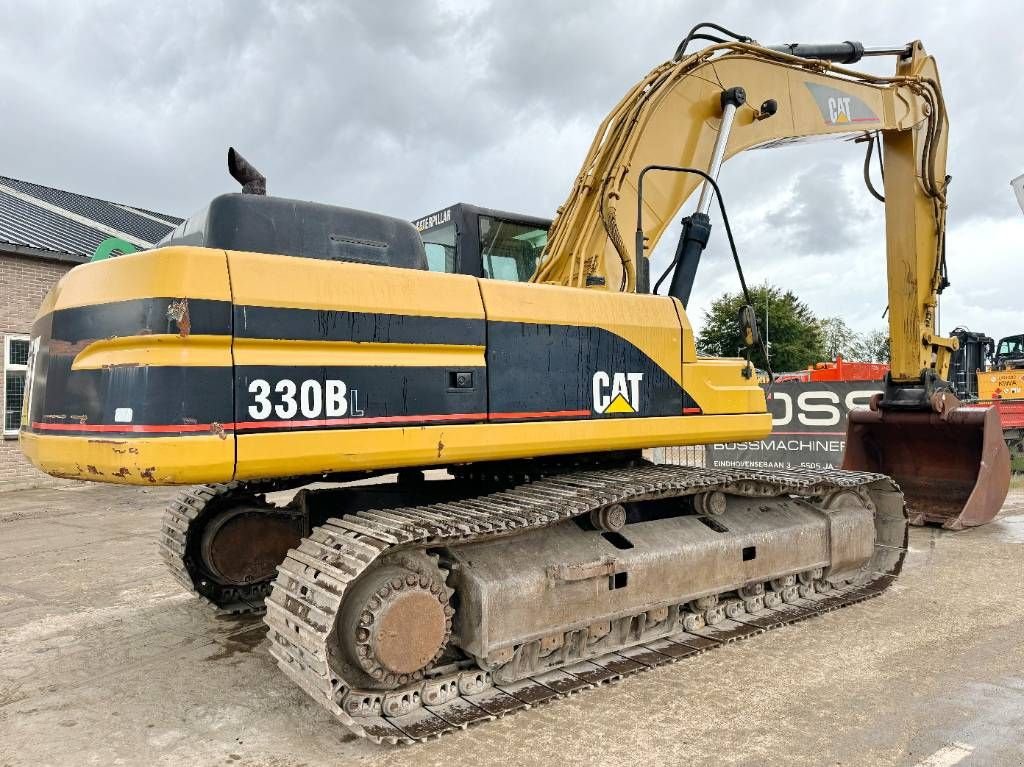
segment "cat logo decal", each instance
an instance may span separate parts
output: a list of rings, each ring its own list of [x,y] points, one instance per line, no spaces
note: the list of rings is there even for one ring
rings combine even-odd
[[[632,372],[626,373],[620,372],[610,373],[599,371],[593,375],[593,410],[599,414],[637,414],[640,410],[640,385],[644,374],[639,372]]]

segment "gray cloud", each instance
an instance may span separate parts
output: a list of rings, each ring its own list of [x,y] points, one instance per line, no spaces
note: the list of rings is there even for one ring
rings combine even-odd
[[[794,244],[791,254],[796,256],[840,253],[861,240],[863,231],[859,217],[850,213],[855,211],[850,190],[843,177],[843,166],[838,160],[828,160],[801,172],[793,180],[794,193],[781,201],[779,205],[766,213],[763,220],[766,225],[777,230],[776,235]]]
[[[233,143],[268,175],[272,193],[349,205],[411,218],[458,200],[549,216],[564,198],[600,119],[645,72],[670,55],[687,29],[698,20],[712,19],[766,42],[860,39],[871,45],[921,39],[939,59],[952,121],[949,170],[952,175],[950,267],[956,282],[949,308],[994,332],[1011,332],[1021,273],[1016,245],[1024,230],[1007,181],[1024,170],[1024,147],[1015,99],[1024,56],[1016,38],[1023,15],[1015,3],[916,2],[865,6],[862,2],[770,6],[750,0],[678,3],[500,2],[389,3],[281,2],[143,4],[120,1],[62,6],[0,0],[5,24],[0,31],[0,112],[3,116],[0,173],[183,215],[234,185],[224,170],[225,147]],[[862,146],[840,144],[753,152],[733,160],[721,175],[744,259],[755,279],[790,280],[819,313],[844,313],[856,324],[876,326],[884,291],[884,240],[880,208],[866,194],[859,179]],[[736,286],[718,225],[698,287],[693,312],[713,291]],[[853,274],[859,282],[837,292],[835,275]],[[657,253],[657,264],[674,245],[669,235]],[[891,66],[891,60],[865,63],[874,72]]]

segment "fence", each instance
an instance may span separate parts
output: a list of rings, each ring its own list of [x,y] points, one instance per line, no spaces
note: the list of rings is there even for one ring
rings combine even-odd
[[[680,446],[653,448],[645,451],[645,457],[654,463],[659,464],[682,465],[704,467],[706,463],[706,450],[704,445],[697,445],[693,446]]]

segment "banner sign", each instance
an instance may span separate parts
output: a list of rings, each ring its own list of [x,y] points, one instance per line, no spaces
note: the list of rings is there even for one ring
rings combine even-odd
[[[847,414],[852,408],[866,408],[872,395],[882,391],[882,381],[827,382],[802,382],[792,381],[764,387],[769,397],[767,404],[773,420],[773,433],[759,441],[711,444],[707,446],[706,466],[722,468],[739,467],[762,469],[785,468],[806,468],[821,469],[840,466],[845,447]]]

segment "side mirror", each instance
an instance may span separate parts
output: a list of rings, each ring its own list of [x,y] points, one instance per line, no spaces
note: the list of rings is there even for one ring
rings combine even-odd
[[[760,337],[757,322],[756,314],[752,306],[745,305],[740,308],[738,316],[742,340],[747,347],[751,347],[760,341]]]

